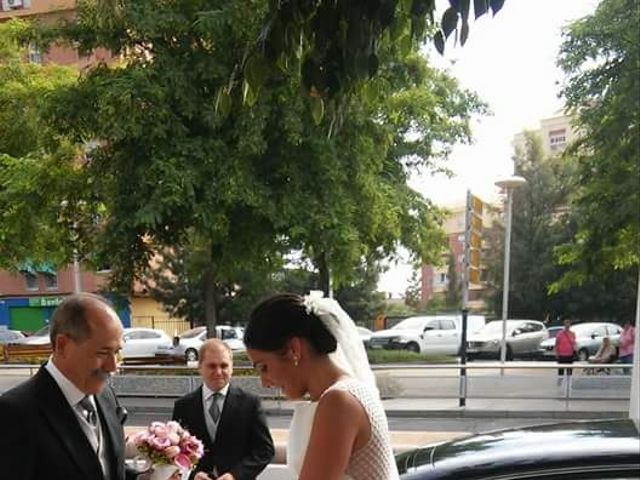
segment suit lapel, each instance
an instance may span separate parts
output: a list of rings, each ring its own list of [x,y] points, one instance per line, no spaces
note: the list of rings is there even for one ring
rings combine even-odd
[[[95,396],[96,401],[102,422],[103,432],[107,433],[105,435],[107,443],[104,445],[109,447],[106,450],[111,471],[111,475],[115,478],[121,478],[121,466],[124,465],[124,457],[119,453],[124,452],[124,440],[121,426],[115,410],[115,405],[111,405],[105,390],[100,394]]]
[[[225,399],[219,422],[218,423],[216,433],[216,438],[225,438],[224,431],[227,428],[231,428],[234,423],[234,419],[240,418],[240,413],[236,411],[239,409],[239,403],[238,398],[239,394],[237,389],[234,386],[230,385]],[[226,427],[228,423],[230,427]]]
[[[44,368],[41,368],[35,378],[37,389],[37,401],[43,414],[43,418],[50,424],[51,430],[59,439],[60,443],[66,448],[70,457],[83,473],[85,478],[101,478],[102,473],[98,458],[81,428],[77,417],[55,381]]]
[[[206,448],[211,449],[215,440],[211,438],[207,427],[204,412],[204,405],[202,397],[202,387],[201,387],[194,391],[190,400],[192,403],[192,408],[188,410],[194,413],[190,423],[189,431],[204,442]]]

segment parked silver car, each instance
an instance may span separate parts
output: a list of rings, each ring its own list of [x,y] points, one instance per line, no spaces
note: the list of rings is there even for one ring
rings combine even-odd
[[[188,362],[197,361],[200,347],[207,338],[207,326],[201,326],[185,331],[173,339],[172,345],[166,346],[162,346],[158,351],[156,355],[183,358]],[[242,351],[246,350],[243,340],[244,332],[244,328],[224,325],[216,325],[216,336],[228,345],[232,351]]]
[[[172,342],[171,338],[162,330],[147,328],[125,328],[123,334],[123,339],[122,358],[125,360],[135,358],[150,358],[155,356],[159,348],[165,346],[171,346]]]
[[[616,353],[619,343],[619,338],[623,328],[614,323],[602,322],[587,322],[584,323],[572,325],[571,330],[576,334],[576,348],[575,352],[578,360],[583,361],[588,360],[590,356],[595,355],[602,344],[603,338],[607,336],[610,338],[612,344],[616,349]],[[542,357],[551,359],[555,358],[555,338],[550,338],[540,344],[538,352]]]
[[[537,354],[540,343],[548,338],[548,331],[541,321],[521,319],[508,319],[506,323],[506,358],[510,360],[517,356],[533,356]],[[488,323],[478,332],[470,334],[467,343],[467,354],[471,357],[479,357],[484,356],[494,358],[500,358],[500,354],[503,326],[503,320],[497,320]]]

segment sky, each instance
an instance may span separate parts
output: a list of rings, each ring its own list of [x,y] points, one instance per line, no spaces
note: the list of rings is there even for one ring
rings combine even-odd
[[[493,184],[496,180],[513,174],[512,149],[511,142],[515,134],[525,129],[537,129],[540,120],[561,113],[563,105],[558,95],[563,78],[562,72],[556,67],[556,59],[562,39],[561,34],[562,28],[572,21],[590,14],[595,10],[599,0],[507,0],[502,10],[494,17],[486,15],[470,23],[470,35],[464,47],[454,47],[452,41],[447,42],[444,57],[439,56],[432,47],[428,53],[433,64],[446,69],[459,80],[462,87],[476,92],[488,105],[493,115],[477,119],[473,124],[474,144],[455,146],[447,165],[454,173],[453,179],[442,175],[414,175],[409,184],[424,196],[442,206],[463,205],[467,189],[486,201],[496,201],[500,190]],[[404,293],[412,272],[412,268],[401,262],[382,275],[378,290],[391,293],[396,297]]]

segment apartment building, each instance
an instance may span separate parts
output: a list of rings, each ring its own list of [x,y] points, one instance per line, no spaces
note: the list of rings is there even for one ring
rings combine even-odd
[[[16,18],[48,25],[72,19],[75,14],[76,0],[0,0],[0,22]],[[99,49],[89,56],[81,56],[75,49],[61,45],[52,45],[48,51],[42,51],[34,45],[29,45],[27,62],[41,64],[46,64],[50,63],[71,66],[81,69],[89,65],[101,62],[108,62],[112,57],[108,51]]]
[[[561,114],[555,116],[540,120],[538,129],[530,130],[541,138],[544,153],[548,156],[561,154],[563,150],[575,140],[577,136],[577,129],[574,127],[572,117]],[[515,135],[511,145],[516,149],[524,147],[525,135],[523,132]]]
[[[449,257],[452,256],[457,279],[460,283],[463,277],[464,259],[465,225],[465,205],[455,205],[447,208],[449,213],[443,228],[448,238],[449,250],[443,257],[441,264],[437,266],[426,264],[422,266],[421,289],[421,300],[425,304],[437,297],[444,297],[449,289],[452,280],[449,276]],[[469,308],[473,311],[483,311],[486,307],[485,299],[489,292],[489,288],[486,282],[486,268],[483,264],[481,256],[480,283],[469,283]],[[487,230],[493,227],[494,222],[498,220],[502,210],[502,206],[493,206],[484,202],[482,221],[482,229]]]

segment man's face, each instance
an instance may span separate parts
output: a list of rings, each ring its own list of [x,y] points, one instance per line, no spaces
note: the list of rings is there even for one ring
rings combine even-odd
[[[571,321],[569,320],[565,320],[564,322],[564,326],[565,330],[569,330],[571,326]]]
[[[122,338],[123,332],[120,320],[115,312],[108,306],[96,303],[89,306],[86,313],[90,327],[90,336],[86,339],[77,341],[66,335],[59,335],[56,341],[56,349],[53,356],[55,364],[61,371],[76,387],[87,395],[99,393],[103,388],[108,377],[118,368],[118,355],[122,347]]]
[[[199,364],[199,372],[203,381],[210,390],[217,391],[225,387],[229,382],[232,375],[233,365],[231,356],[227,349],[218,346],[207,349]]]

